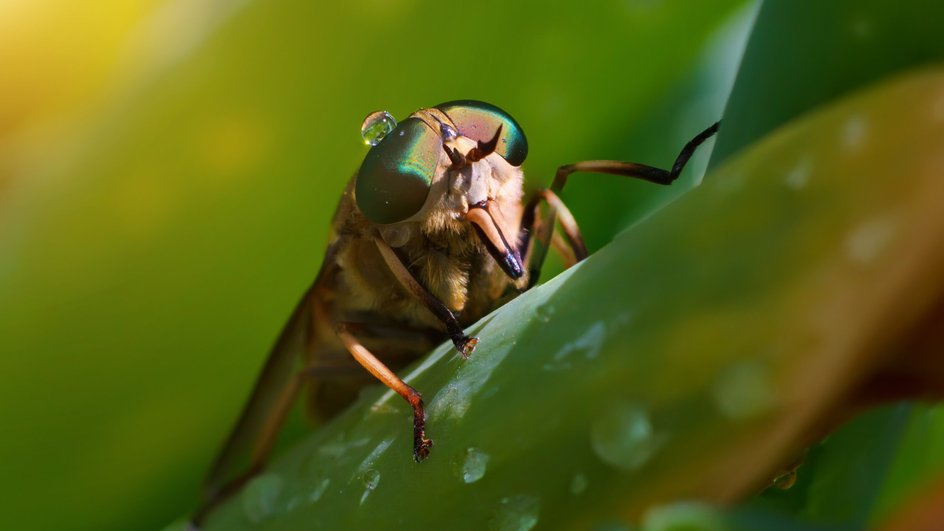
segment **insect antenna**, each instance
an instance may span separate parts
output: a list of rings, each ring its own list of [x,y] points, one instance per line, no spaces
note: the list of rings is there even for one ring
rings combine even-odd
[[[499,126],[491,140],[487,142],[478,141],[477,146],[467,153],[466,158],[471,162],[475,162],[484,158],[493,152],[497,146],[502,130],[502,125]]]
[[[466,166],[469,162],[466,157],[462,155],[459,151],[443,144],[443,148],[449,157],[452,163],[453,168],[460,168]]]

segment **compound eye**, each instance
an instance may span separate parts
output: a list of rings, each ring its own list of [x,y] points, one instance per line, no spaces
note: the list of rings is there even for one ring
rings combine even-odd
[[[484,102],[472,100],[459,100],[438,105],[436,108],[447,114],[455,123],[460,134],[477,141],[486,142],[492,139],[499,127],[503,128],[495,151],[510,164],[514,166],[520,166],[526,158],[528,150],[527,140],[520,126],[510,115],[498,107]]]
[[[409,118],[398,125],[368,152],[358,172],[355,187],[355,197],[359,209],[370,221],[380,224],[387,224],[402,221],[419,212],[426,200],[442,150],[442,140],[425,123],[416,118]]]

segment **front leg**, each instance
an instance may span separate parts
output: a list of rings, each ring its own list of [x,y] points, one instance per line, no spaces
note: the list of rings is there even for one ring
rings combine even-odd
[[[389,245],[381,237],[376,236],[374,240],[386,264],[397,279],[406,290],[424,304],[446,327],[447,331],[457,350],[466,359],[474,350],[478,342],[478,338],[465,335],[463,329],[449,308],[421,285],[407,268]]]
[[[524,257],[525,267],[529,269],[528,288],[533,287],[537,282],[548,249],[555,240],[556,234],[553,230],[555,220],[559,223],[565,235],[567,244],[572,252],[574,260],[579,262],[587,257],[588,253],[580,230],[574,217],[564,203],[552,190],[543,189],[536,192],[525,208],[522,219],[518,245],[519,251]],[[553,213],[553,218],[537,223],[541,202],[546,202]],[[536,239],[540,244],[536,247],[532,248],[532,239]]]
[[[694,152],[699,146],[718,132],[720,122],[716,122],[697,135],[683,147],[670,170],[666,170],[638,163],[606,160],[580,162],[559,167],[556,173],[551,188],[539,191],[527,205],[523,214],[519,239],[519,249],[528,264],[529,272],[529,288],[536,284],[542,266],[551,240],[555,221],[559,222],[578,262],[586,257],[587,253],[574,217],[557,195],[561,192],[571,174],[581,172],[612,174],[644,180],[655,184],[670,185],[677,179]],[[546,202],[549,208],[544,217],[538,220],[540,201]],[[536,238],[540,244],[536,249],[529,249],[536,229]]]
[[[346,348],[358,363],[389,388],[401,396],[409,403],[413,410],[414,422],[414,460],[423,461],[428,455],[433,442],[425,435],[425,426],[426,416],[422,396],[417,391],[407,384],[365,347],[351,332],[353,325],[346,323],[338,323],[335,328],[338,336]]]

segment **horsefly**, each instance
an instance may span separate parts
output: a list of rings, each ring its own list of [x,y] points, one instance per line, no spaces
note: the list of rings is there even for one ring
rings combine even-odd
[[[568,264],[584,259],[588,253],[573,217],[558,195],[572,172],[590,172],[623,175],[666,186],[674,182],[697,147],[719,130],[717,122],[687,142],[670,170],[620,161],[586,161],[559,167],[550,189],[541,190],[523,203],[523,164],[529,149],[520,125],[505,111],[484,102],[467,100],[450,102],[417,111],[398,124],[387,112],[372,112],[361,127],[365,142],[371,146],[358,170],[346,186],[333,219],[328,246],[321,269],[278,338],[245,408],[206,478],[203,508],[198,511],[195,521],[264,467],[287,412],[303,388],[307,389],[309,407],[316,418],[330,418],[355,399],[358,389],[370,381],[367,372],[401,396],[412,407],[414,460],[426,460],[433,443],[426,433],[426,416],[421,395],[394,373],[448,338],[465,359],[472,354],[480,339],[466,335],[463,329],[535,284],[548,247],[559,249]],[[552,229],[559,224],[563,238]]]

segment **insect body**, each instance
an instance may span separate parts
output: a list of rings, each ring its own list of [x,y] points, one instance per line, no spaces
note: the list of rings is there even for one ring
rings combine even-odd
[[[394,373],[447,338],[465,358],[472,353],[479,339],[465,335],[463,329],[534,284],[548,245],[567,247],[576,261],[587,254],[575,221],[556,194],[564,185],[569,174],[580,171],[620,174],[666,185],[675,180],[696,147],[718,130],[716,123],[687,143],[670,171],[637,164],[612,161],[591,161],[560,167],[552,186],[524,203],[522,165],[529,151],[525,135],[515,120],[499,108],[479,101],[454,101],[418,111],[392,129],[372,147],[344,191],[334,217],[327,252],[320,271],[278,339],[237,424],[212,468],[205,487],[205,505],[196,518],[258,471],[265,463],[286,413],[302,389],[307,389],[309,405],[317,417],[328,418],[355,399],[357,390],[374,377],[402,396],[413,409],[413,456],[419,462],[427,457],[433,442],[427,437],[422,396]],[[551,229],[559,221],[566,243]],[[541,216],[542,203],[549,205]]]

